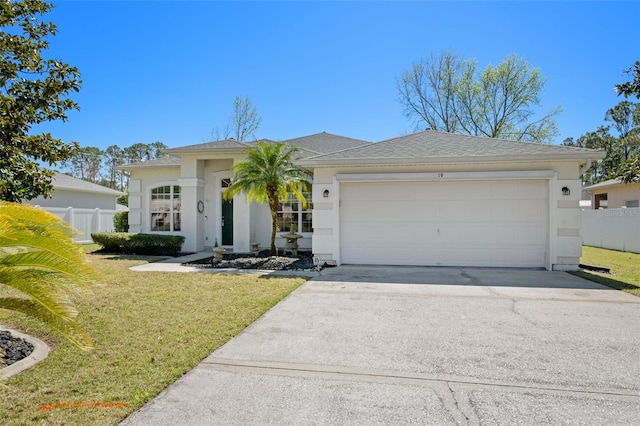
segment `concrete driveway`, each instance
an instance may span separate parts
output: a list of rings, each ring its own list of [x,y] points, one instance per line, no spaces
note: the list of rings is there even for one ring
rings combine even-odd
[[[430,424],[437,425],[550,424],[640,425],[640,299],[561,272],[522,270],[401,267],[340,267],[325,270],[313,278],[126,421],[125,425],[340,424]]]

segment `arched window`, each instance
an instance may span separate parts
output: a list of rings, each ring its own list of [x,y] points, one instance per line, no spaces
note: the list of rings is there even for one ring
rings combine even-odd
[[[151,189],[151,204],[150,208],[151,220],[151,231],[181,231],[181,208],[180,187],[176,185],[166,185]]]

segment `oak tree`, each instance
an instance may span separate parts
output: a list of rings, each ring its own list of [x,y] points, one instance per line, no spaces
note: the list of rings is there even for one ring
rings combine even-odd
[[[41,123],[58,120],[67,121],[67,111],[78,109],[78,105],[68,97],[73,92],[78,92],[81,84],[80,75],[77,69],[56,59],[48,59],[42,56],[49,46],[48,38],[57,34],[57,28],[53,23],[43,20],[43,16],[52,10],[53,5],[40,0],[23,0],[19,1],[3,1],[0,5],[0,199],[17,202],[34,198],[40,195],[48,196],[52,191],[52,171],[46,169],[42,164],[52,166],[72,156],[79,147],[76,143],[66,143],[48,133],[31,134],[33,127]]]

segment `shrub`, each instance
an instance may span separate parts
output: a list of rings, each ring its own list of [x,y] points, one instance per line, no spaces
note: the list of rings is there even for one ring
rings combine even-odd
[[[104,232],[100,233],[91,233],[93,241],[102,246],[102,250],[106,252],[126,254],[151,255],[163,255],[176,256],[180,254],[185,237],[181,236],[131,233],[115,232]]]
[[[128,232],[129,228],[128,219],[128,211],[121,211],[123,212],[118,212],[114,214],[113,220],[114,228],[115,232]]]

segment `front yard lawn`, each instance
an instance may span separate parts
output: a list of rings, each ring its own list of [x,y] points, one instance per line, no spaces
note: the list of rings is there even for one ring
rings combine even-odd
[[[128,271],[129,267],[157,259],[131,256],[90,255],[89,259],[102,278],[102,286],[74,299],[80,311],[79,322],[94,340],[95,349],[91,352],[82,352],[35,321],[18,314],[0,318],[3,325],[40,338],[54,348],[48,358],[26,371],[0,384],[0,411],[3,424],[116,424],[135,411],[251,323],[306,280],[302,278],[259,277],[255,275],[225,275],[201,273],[145,273]]]
[[[575,275],[633,294],[640,297],[640,254],[624,252],[584,246],[581,259],[581,263],[606,267],[610,268],[611,274],[591,272],[576,272]]]

